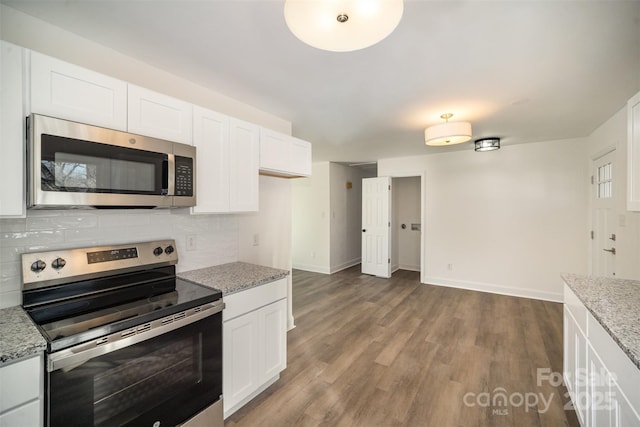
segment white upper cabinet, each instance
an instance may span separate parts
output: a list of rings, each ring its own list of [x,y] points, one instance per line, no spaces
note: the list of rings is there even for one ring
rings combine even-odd
[[[312,148],[311,143],[297,138],[292,137],[290,141],[291,161],[289,170],[296,176],[311,176],[312,172],[311,164],[312,162]]]
[[[231,118],[229,135],[230,141],[230,211],[237,212],[258,211],[259,207],[259,127],[250,123]]]
[[[229,212],[229,117],[200,107],[195,106],[193,112],[193,142],[197,149],[196,186],[197,198],[197,205],[192,208],[192,213],[208,213]]]
[[[260,132],[260,169],[264,174],[289,177],[311,176],[311,143],[267,129],[262,128]]]
[[[198,214],[258,211],[258,126],[237,120],[216,112],[195,106],[193,117],[193,141],[197,149],[197,175],[196,179],[197,205],[191,209],[193,214]]]
[[[24,171],[25,157],[25,130],[23,90],[24,86],[23,71],[25,50],[22,48],[0,40],[0,153],[0,195],[0,216],[15,217],[25,217],[25,176]]]
[[[127,83],[84,68],[31,51],[30,58],[30,105],[29,112],[41,114],[123,131],[127,130]]]
[[[187,144],[192,144],[192,120],[193,108],[192,104],[137,86],[128,84],[128,132],[174,141]]]
[[[631,211],[640,211],[640,92],[628,101],[627,109],[628,115],[628,149],[627,154],[628,160],[627,201],[627,209]]]

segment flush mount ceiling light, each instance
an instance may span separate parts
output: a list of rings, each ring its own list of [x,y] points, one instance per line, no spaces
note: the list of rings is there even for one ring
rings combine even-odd
[[[475,151],[491,151],[496,150],[500,148],[500,138],[494,137],[486,138],[479,139],[474,141],[475,147]]]
[[[445,123],[429,127],[425,131],[425,144],[432,146],[441,146],[458,144],[470,140],[472,135],[471,124],[468,122],[447,122],[454,115],[450,113],[440,115],[440,117],[445,120]]]
[[[353,51],[365,48],[377,43],[389,35],[397,26],[403,14],[403,0],[285,0],[284,15],[286,23],[293,34],[302,41],[314,47],[325,50],[339,52]]]

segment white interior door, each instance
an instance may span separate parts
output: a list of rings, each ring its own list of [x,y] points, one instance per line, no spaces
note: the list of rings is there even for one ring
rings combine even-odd
[[[593,199],[592,226],[592,274],[598,276],[611,277],[615,276],[616,237],[615,230],[614,192],[613,187],[615,150],[593,161],[593,190],[592,195]]]
[[[387,177],[363,178],[362,193],[362,259],[361,266],[363,274],[369,274],[387,278],[391,277],[390,252],[391,248],[390,229],[391,211],[391,178]]]

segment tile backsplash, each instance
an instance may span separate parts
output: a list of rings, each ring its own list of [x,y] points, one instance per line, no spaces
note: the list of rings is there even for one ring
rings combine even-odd
[[[231,262],[238,260],[238,217],[231,215],[190,215],[188,209],[160,210],[98,210],[28,211],[26,218],[14,219],[0,219],[0,308],[21,305],[21,254],[27,252],[45,251],[58,249],[138,242],[161,239],[175,239],[179,257],[177,271],[183,271]],[[195,249],[187,250],[187,236],[195,236]]]

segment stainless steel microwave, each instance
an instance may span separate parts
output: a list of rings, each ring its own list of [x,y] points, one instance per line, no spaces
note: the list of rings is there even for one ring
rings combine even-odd
[[[28,173],[27,204],[29,208],[76,208],[81,207],[118,208],[186,207],[195,205],[195,176],[196,150],[193,146],[34,114],[27,118],[28,146]]]

